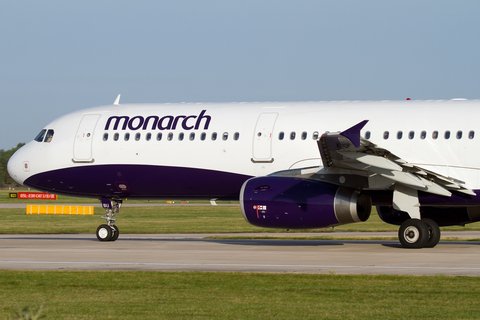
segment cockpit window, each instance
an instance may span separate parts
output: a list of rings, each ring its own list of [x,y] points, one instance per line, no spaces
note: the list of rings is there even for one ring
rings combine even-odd
[[[51,129],[50,128],[47,132],[44,142],[51,142],[53,138],[54,132],[55,131]]]
[[[48,130],[44,129],[35,137],[35,139],[34,140],[38,142],[43,142],[43,140],[45,136],[46,131]]]
[[[48,129],[48,132],[47,129],[43,129],[35,138],[34,140],[38,142],[51,142],[53,138],[54,132],[54,130],[52,129]]]

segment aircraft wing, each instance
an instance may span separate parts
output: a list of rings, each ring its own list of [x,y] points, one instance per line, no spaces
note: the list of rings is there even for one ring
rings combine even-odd
[[[360,131],[369,120],[365,120],[342,132],[326,133],[321,136],[317,142],[323,163],[323,174],[334,173],[356,174],[367,178],[363,180],[363,189],[367,183],[367,189],[382,189],[395,188],[412,189],[447,197],[451,196],[451,191],[456,191],[472,196],[477,195],[470,189],[465,187],[461,181],[453,179],[411,164],[400,157],[360,136]],[[354,185],[351,187],[359,187]]]

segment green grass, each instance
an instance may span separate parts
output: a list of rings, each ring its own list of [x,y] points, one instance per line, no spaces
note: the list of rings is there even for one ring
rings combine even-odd
[[[123,207],[117,217],[117,224],[120,229],[121,233],[218,233],[263,232],[268,233],[285,232],[285,229],[266,229],[253,226],[247,223],[243,218],[238,206],[173,206]],[[99,217],[105,213],[102,208],[95,208],[95,216],[26,215],[25,209],[0,209],[0,234],[25,234],[34,233],[38,234],[53,233],[94,233],[97,227],[106,221]],[[297,230],[290,230],[291,233],[299,232],[338,231],[361,231],[366,232],[365,236],[368,237],[367,232],[378,231],[398,231],[398,227],[384,223],[374,211],[368,222],[340,226],[333,229]],[[441,230],[480,230],[479,222],[462,227],[445,227]]]
[[[185,207],[173,206],[159,207],[137,207],[123,208],[117,216],[117,223],[121,233],[197,233],[220,232],[253,232],[262,230],[245,222],[238,207],[200,206],[191,206]],[[66,216],[44,215],[25,215],[25,209],[0,209],[0,233],[6,234],[11,233],[94,233],[97,227],[106,221],[99,217],[106,212],[100,208],[95,208],[95,216]]]
[[[439,276],[421,277],[399,276],[280,274],[172,272],[128,272],[32,271],[0,271],[0,318],[5,319],[23,307],[44,304],[45,319],[343,319],[476,319],[480,317],[480,278]]]
[[[266,229],[253,226],[247,223],[242,217],[239,206],[173,206],[123,207],[117,217],[117,224],[120,229],[121,233],[218,233],[263,232],[268,233],[285,232],[285,229]],[[0,209],[0,234],[31,233],[43,234],[48,233],[94,233],[97,227],[105,221],[99,217],[106,212],[101,208],[95,208],[95,216],[64,216],[42,215],[25,215],[25,209]],[[359,231],[363,232],[386,231],[398,231],[398,226],[387,224],[380,220],[374,208],[371,216],[367,222],[344,225],[333,229],[297,230],[290,230],[290,232],[310,232]],[[0,190],[0,202],[29,204],[27,203],[95,203],[99,200],[81,198],[59,197],[59,200],[35,201],[28,200],[8,199],[8,190]],[[441,230],[456,231],[463,231],[480,230],[480,223],[474,223],[464,226],[442,227]],[[154,203],[145,201],[127,201],[124,203]],[[165,201],[156,201],[160,203],[165,203]]]
[[[269,229],[259,228],[251,225],[244,220],[239,207],[235,206],[173,206],[123,207],[117,217],[117,224],[120,229],[121,233],[213,233],[266,232],[270,233],[285,232],[285,229]],[[95,216],[26,215],[25,209],[0,209],[0,234],[51,233],[94,233],[97,227],[105,221],[99,217],[105,213],[102,208],[95,208]],[[397,231],[398,227],[387,224],[381,221],[376,213],[367,222],[337,227],[333,230],[344,231]],[[317,229],[313,230],[289,230],[293,233],[297,232],[334,231],[331,229]]]

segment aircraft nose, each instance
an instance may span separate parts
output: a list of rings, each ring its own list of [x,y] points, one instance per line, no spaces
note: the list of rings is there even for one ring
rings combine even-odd
[[[26,154],[25,153],[25,146],[15,152],[10,158],[7,164],[7,170],[9,174],[17,183],[22,184],[28,176],[30,170],[29,163],[28,159],[25,159]]]

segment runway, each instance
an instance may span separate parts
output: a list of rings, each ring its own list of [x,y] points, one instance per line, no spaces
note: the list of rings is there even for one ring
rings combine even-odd
[[[0,235],[0,269],[73,270],[145,270],[194,271],[284,272],[305,273],[375,274],[436,275],[434,274],[480,276],[480,242],[442,242],[433,249],[403,249],[397,241],[291,240],[218,240],[204,239],[205,234],[156,234],[134,235],[122,234],[116,242],[99,242],[93,234],[62,234],[60,235]]]

